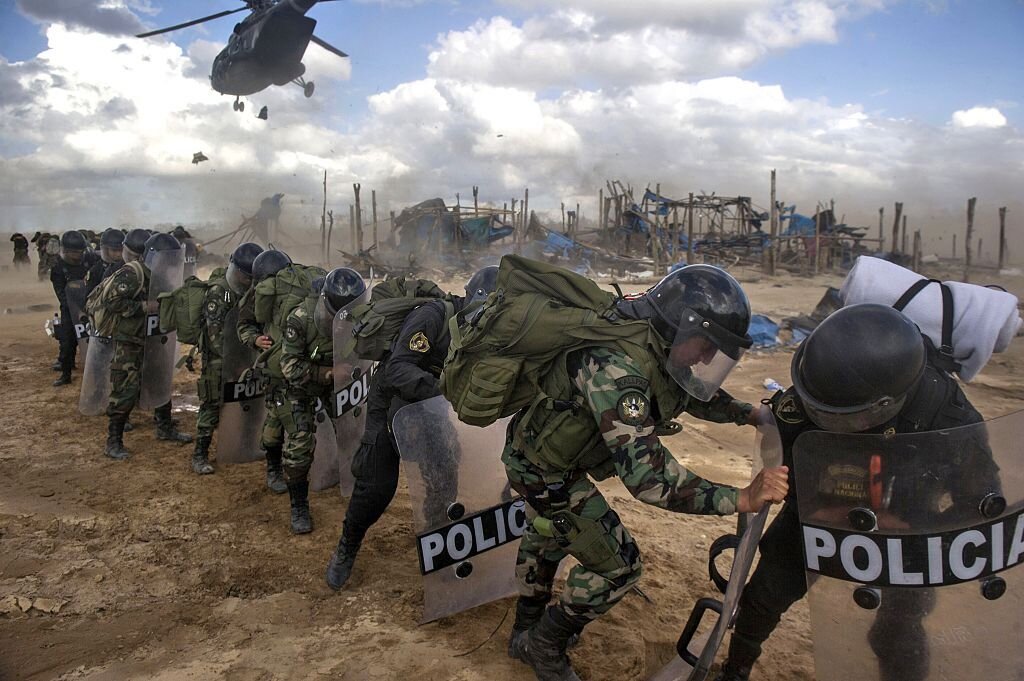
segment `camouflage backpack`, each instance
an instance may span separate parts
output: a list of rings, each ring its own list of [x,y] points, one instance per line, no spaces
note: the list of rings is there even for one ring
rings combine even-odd
[[[617,296],[601,289],[591,280],[562,268],[512,255],[502,257],[495,290],[484,305],[459,327],[456,317],[449,324],[452,338],[441,379],[441,390],[453,406],[460,420],[473,426],[486,426],[501,418],[549,399],[541,386],[553,387],[556,394],[568,392],[569,372],[556,370],[556,363],[564,370],[565,356],[571,351],[589,346],[613,346],[629,353],[648,345],[651,332],[648,322],[618,319],[614,307]]]
[[[100,282],[87,297],[85,305],[85,311],[95,335],[102,337],[112,337],[116,330],[120,315],[110,312],[103,303],[116,277],[112,274]],[[145,275],[142,263],[138,261],[134,261],[124,264],[133,270],[139,283],[138,289],[130,293],[133,297],[140,294],[144,285]]]
[[[204,325],[204,310],[206,293],[212,284],[221,284],[226,290],[225,268],[217,268],[211,274],[209,279],[205,281],[195,276],[188,277],[180,288],[158,295],[159,307],[160,330],[165,333],[177,330],[177,341],[194,346],[199,343]]]
[[[311,294],[313,281],[328,274],[322,267],[292,264],[258,283],[254,290],[254,309],[256,321],[263,325],[268,334],[278,340],[284,328],[287,315]]]
[[[388,354],[408,315],[415,309],[432,300],[444,300],[446,307],[446,317],[450,319],[454,314],[454,307],[449,297],[431,280],[397,277],[373,286],[369,302],[354,307],[348,314],[353,324],[353,340],[350,346],[342,350],[347,355],[353,353],[361,359],[380,361]]]

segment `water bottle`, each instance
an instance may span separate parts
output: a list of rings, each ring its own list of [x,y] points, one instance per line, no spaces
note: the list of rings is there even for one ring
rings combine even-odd
[[[784,390],[784,387],[772,378],[766,378],[763,382],[764,388],[770,391],[774,392]]]

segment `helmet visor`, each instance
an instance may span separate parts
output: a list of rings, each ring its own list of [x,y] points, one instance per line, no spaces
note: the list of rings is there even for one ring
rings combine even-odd
[[[229,287],[235,294],[241,296],[249,289],[252,284],[252,276],[246,273],[238,267],[232,261],[228,266],[225,276]]]
[[[59,253],[62,260],[67,263],[73,265],[77,265],[81,263],[84,257],[84,250],[80,249],[67,248],[61,247]]]
[[[325,295],[321,294],[318,298],[314,313],[314,322],[320,334],[328,338],[333,338],[333,322],[337,311],[332,308]]]
[[[110,264],[122,261],[123,257],[123,247],[116,247],[105,245],[101,245],[100,250],[100,255],[103,262]]]
[[[727,376],[736,365],[749,345],[749,341],[738,337],[710,320],[706,320],[688,308],[684,312],[666,361],[666,371],[688,394],[701,401],[708,401],[714,397]]]

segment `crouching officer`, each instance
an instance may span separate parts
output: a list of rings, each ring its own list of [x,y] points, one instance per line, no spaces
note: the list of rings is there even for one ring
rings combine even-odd
[[[451,340],[448,323],[452,315],[464,315],[483,302],[494,289],[499,268],[491,266],[480,269],[467,283],[464,297],[451,295],[425,303],[408,314],[390,352],[378,366],[370,380],[365,427],[360,446],[353,458],[352,471],[355,481],[354,491],[347,508],[342,533],[335,551],[330,558],[326,572],[326,583],[334,590],[340,589],[350,577],[358,550],[367,531],[384,513],[394,496],[399,478],[399,457],[390,428],[391,419],[400,407],[440,395],[439,378]]]
[[[114,345],[111,367],[111,394],[107,409],[109,421],[105,455],[116,460],[126,459],[130,455],[123,442],[125,425],[139,398],[141,386],[141,369],[145,344],[147,315],[158,311],[158,301],[147,301],[151,273],[149,267],[158,252],[181,248],[171,235],[155,234],[147,239],[141,255],[132,249],[137,238],[134,230],[127,235],[123,252],[125,263],[115,274],[100,304],[110,313],[118,317],[117,325],[112,337]],[[153,411],[157,424],[156,439],[186,443],[192,440],[191,436],[178,431],[171,417],[171,406],[169,402]]]
[[[312,295],[287,315],[282,345],[281,368],[287,384],[288,400],[292,406],[291,418],[294,423],[285,428],[288,438],[283,451],[284,472],[291,501],[291,531],[296,534],[309,533],[314,528],[308,505],[309,474],[315,448],[316,404],[318,400],[324,408],[333,403],[333,322],[337,312],[364,293],[367,287],[361,276],[351,268],[341,267],[329,272],[323,282],[319,295]],[[328,422],[323,427],[332,427]]]
[[[874,304],[861,304],[839,309],[819,325],[794,354],[791,370],[792,387],[771,397],[770,407],[782,439],[784,463],[792,469],[794,444],[801,433],[818,429],[841,433],[909,433],[948,429],[983,421],[951,375],[937,365],[943,361],[910,319],[891,307]],[[743,591],[726,662],[715,681],[747,681],[763,645],[790,606],[806,594],[807,586],[795,486],[791,484],[783,507],[760,541],[760,562]],[[895,627],[889,626],[888,634],[878,635],[887,625],[881,615],[869,637],[872,648],[879,656],[884,681],[923,681],[927,676],[927,657],[923,640],[894,652]],[[870,472],[844,470],[834,472],[831,484],[822,484],[844,498],[862,494],[865,507],[870,507]],[[995,478],[990,462],[970,459],[971,474],[963,477],[968,480]],[[929,608],[913,601],[914,589],[903,605],[905,617],[913,609],[923,618]],[[950,494],[950,490],[934,490],[936,497]],[[968,496],[954,489],[951,499]]]
[[[782,501],[788,488],[786,468],[763,469],[747,487],[741,489],[708,481],[683,467],[661,443],[655,427],[685,411],[706,420],[741,425],[751,422],[752,406],[734,400],[719,387],[751,342],[747,333],[750,317],[749,303],[738,283],[723,270],[696,264],[673,272],[644,294],[618,301],[615,312],[624,320],[647,320],[651,329],[645,351],[628,354],[617,345],[596,345],[568,350],[539,386],[551,399],[517,414],[511,422],[502,458],[510,484],[528,502],[528,520],[517,558],[516,573],[520,594],[508,653],[531,666],[540,681],[579,681],[566,654],[568,642],[590,622],[609,611],[639,580],[642,569],[640,552],[629,532],[592,481],[617,475],[634,497],[649,504],[680,513],[723,515],[759,510],[766,502]],[[580,561],[570,572],[559,604],[548,607],[558,562],[568,554]]]
[[[231,253],[227,270],[217,269],[209,277],[202,307],[202,324],[198,344],[202,365],[197,391],[200,397],[195,446],[191,462],[192,471],[199,475],[213,474],[214,469],[209,460],[209,452],[214,432],[219,424],[222,401],[222,378],[224,333],[237,333],[235,328],[225,329],[225,319],[252,284],[252,268],[254,260],[264,250],[256,243],[242,243]]]

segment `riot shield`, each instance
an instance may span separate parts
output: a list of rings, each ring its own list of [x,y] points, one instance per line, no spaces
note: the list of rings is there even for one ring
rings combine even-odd
[[[730,572],[727,579],[718,575],[714,563],[716,555],[713,546],[708,568],[716,582],[724,582],[722,601],[708,597],[699,599],[693,609],[676,646],[677,654],[665,667],[651,677],[650,681],[703,681],[707,678],[718,651],[728,630],[732,628],[739,606],[741,596],[757,553],[757,548],[766,524],[770,506],[766,504],[759,512],[746,514],[740,519],[737,534],[721,538],[714,544],[735,549]],[[781,438],[771,413],[763,409],[761,421],[758,425],[752,460],[752,479],[762,468],[782,465]],[[709,610],[719,615],[711,630],[701,628],[703,616]],[[727,538],[735,541],[721,542]]]
[[[393,418],[393,430],[407,480],[413,509],[417,548],[424,585],[424,611],[421,621],[428,622],[498,599],[517,593],[514,571],[519,539],[526,528],[525,502],[511,493],[500,457],[508,419],[504,419],[486,428],[473,427],[459,422],[448,401],[439,396],[400,409]]]
[[[169,402],[172,392],[172,383],[177,355],[176,331],[162,333],[159,327],[159,315],[150,313],[146,320],[146,335],[141,374],[141,386],[138,408],[146,410],[154,409]],[[156,301],[159,294],[172,291],[180,287],[183,282],[184,247],[176,250],[162,251],[155,252],[153,260],[149,267],[151,273],[148,300],[152,302]]]
[[[194,238],[186,238],[183,244],[185,253],[184,257],[183,276],[183,281],[189,277],[197,275],[198,263],[198,247]]]
[[[347,314],[351,309],[369,300],[371,291],[368,287],[364,294],[338,311],[333,323],[334,372],[334,425],[336,436],[341,495],[346,498],[351,496],[354,486],[354,478],[351,473],[351,464],[364,430],[366,415],[365,403],[368,397],[373,361],[357,358],[350,350],[353,325]]]
[[[114,341],[110,338],[91,335],[86,351],[79,403],[79,412],[87,416],[95,416],[105,413],[108,404],[111,391],[110,368],[114,352]]]
[[[842,434],[819,431],[802,434],[793,447],[801,539],[803,544],[817,677],[818,681],[935,681],[950,679],[1023,679],[1021,647],[1024,623],[1024,458],[1019,442],[1024,434],[1024,411],[991,421],[944,431],[889,435]]]
[[[318,398],[314,406],[315,445],[313,462],[310,471],[310,486],[315,492],[327,489],[339,483],[338,444],[334,428],[333,420],[328,412],[328,405]]]
[[[260,448],[261,433],[266,412],[264,397],[267,386],[266,378],[251,369],[257,357],[256,351],[242,344],[237,335],[238,310],[237,305],[226,314],[223,327],[222,360],[221,408],[216,450],[218,463],[247,463],[264,458]]]
[[[89,335],[87,324],[85,320],[85,304],[87,296],[85,280],[71,280],[66,286],[65,291],[71,318],[68,322],[73,324],[76,339],[81,353],[85,356]]]

